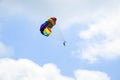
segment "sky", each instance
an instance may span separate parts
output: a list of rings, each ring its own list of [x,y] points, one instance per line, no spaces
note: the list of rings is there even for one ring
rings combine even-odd
[[[119,24],[120,18],[120,0],[0,0],[0,80],[116,80],[120,79],[120,68],[119,70],[120,64],[120,22]],[[56,24],[52,30],[52,34],[48,37],[43,36],[39,31],[40,25],[46,21],[49,17],[56,17],[57,21]],[[66,46],[63,46],[63,40],[67,41]]]

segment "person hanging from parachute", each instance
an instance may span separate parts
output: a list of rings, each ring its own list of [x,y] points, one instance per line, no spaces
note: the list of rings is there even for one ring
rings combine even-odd
[[[40,26],[40,30],[41,34],[47,37],[52,33],[52,29],[56,24],[56,22],[57,18],[53,17],[50,18],[46,21]],[[63,45],[65,46],[66,45],[66,41],[63,41]]]
[[[65,42],[64,40],[63,45],[66,46],[66,41]]]

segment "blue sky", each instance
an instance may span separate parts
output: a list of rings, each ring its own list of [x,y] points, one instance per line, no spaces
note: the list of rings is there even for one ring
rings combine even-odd
[[[120,74],[119,66],[120,67],[120,28],[120,1],[118,0],[70,0],[72,1],[64,0],[57,1],[55,0],[22,0],[18,1],[14,0],[0,0],[0,80],[34,80],[32,79],[41,80],[90,80],[88,79],[95,80],[117,80],[120,78],[119,74]],[[46,37],[40,34],[39,29],[40,25],[49,18],[54,16],[58,19],[54,29],[53,28],[53,33],[50,37],[46,38]],[[66,46],[63,46],[62,42],[63,37],[67,42]]]

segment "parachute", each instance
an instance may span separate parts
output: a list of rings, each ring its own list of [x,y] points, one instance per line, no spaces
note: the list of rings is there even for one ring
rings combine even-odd
[[[40,27],[40,31],[42,35],[43,33],[43,35],[48,37],[52,32],[52,29],[55,24],[56,26],[56,20],[58,20],[54,17],[49,18],[47,21],[45,21]]]
[[[41,34],[47,37],[52,33],[52,29],[56,24],[56,20],[58,20],[54,17],[49,18],[47,21],[46,21],[40,26],[40,30]],[[63,44],[65,47],[66,44],[66,42],[63,37],[62,41],[63,39]]]

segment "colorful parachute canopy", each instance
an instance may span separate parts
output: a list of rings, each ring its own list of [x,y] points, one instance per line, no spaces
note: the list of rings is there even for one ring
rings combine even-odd
[[[40,27],[40,31],[43,35],[48,37],[52,32],[51,30],[56,23],[56,20],[58,20],[54,17],[49,18],[46,22],[45,20],[45,24],[44,22]]]

